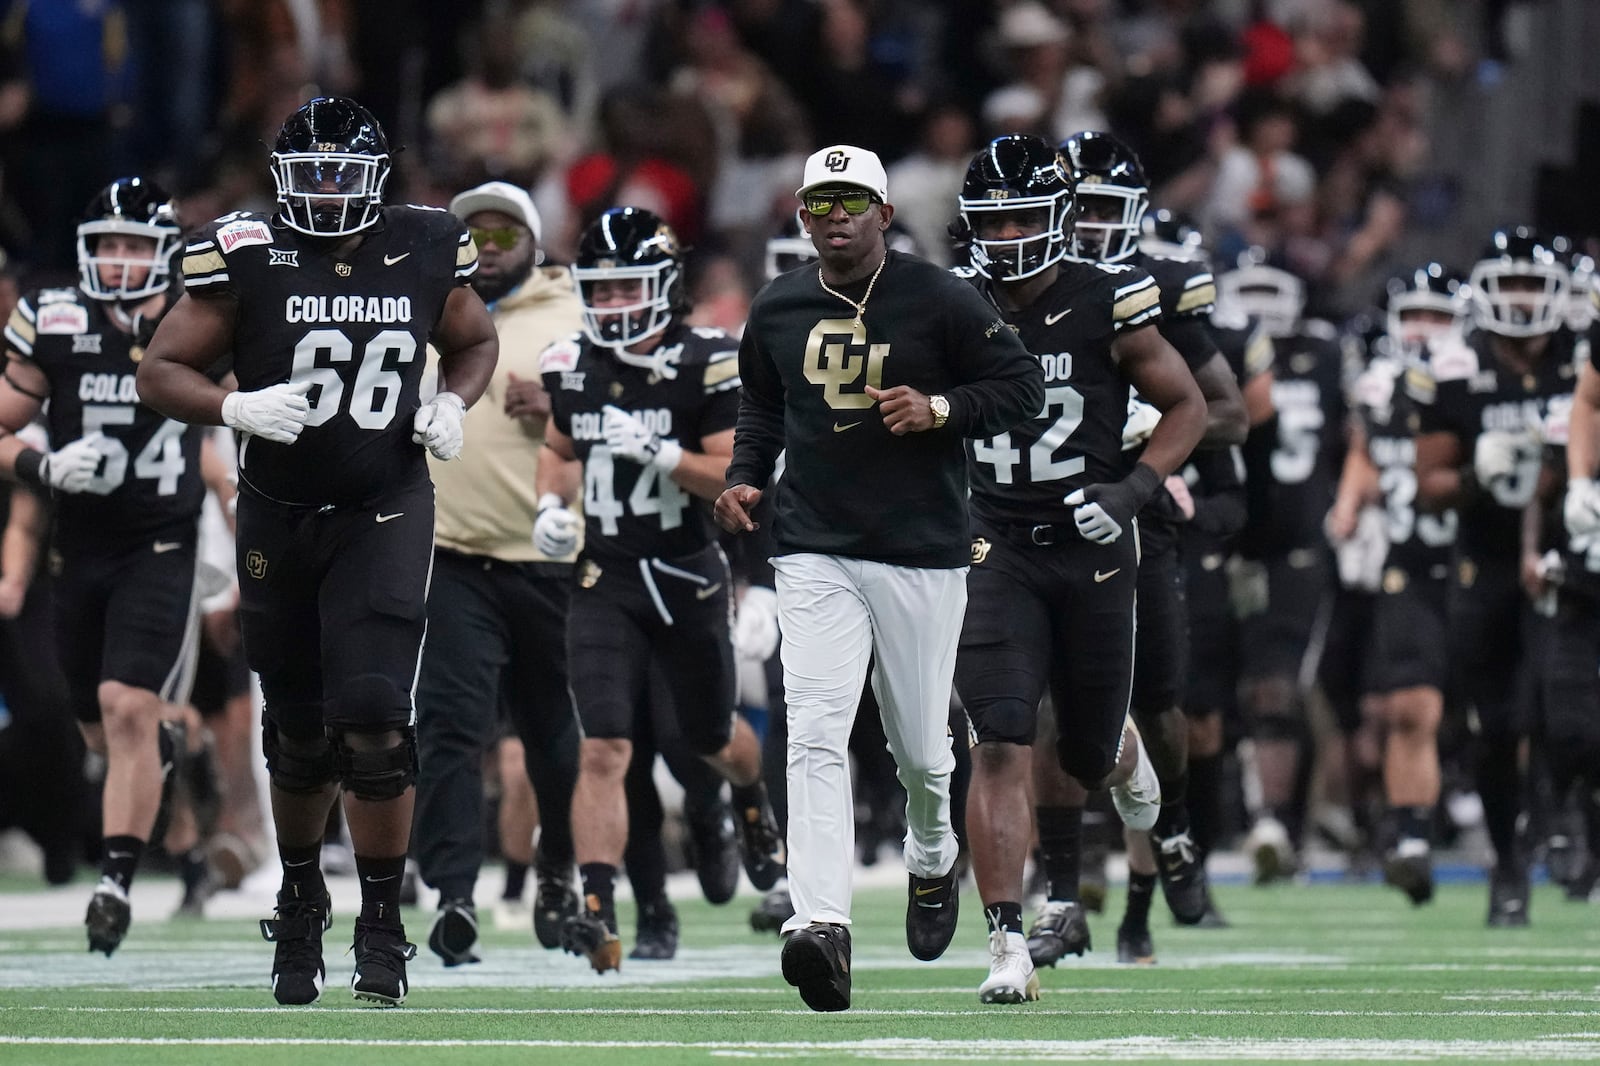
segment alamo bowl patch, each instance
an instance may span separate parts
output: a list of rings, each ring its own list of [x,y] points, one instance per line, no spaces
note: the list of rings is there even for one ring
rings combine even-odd
[[[218,230],[216,238],[219,246],[224,253],[228,253],[239,247],[253,245],[268,245],[273,243],[273,237],[267,225],[263,222],[255,220],[242,220],[225,225]]]
[[[88,327],[88,310],[81,305],[60,303],[43,306],[37,311],[36,328],[38,334],[70,335],[85,332]]]

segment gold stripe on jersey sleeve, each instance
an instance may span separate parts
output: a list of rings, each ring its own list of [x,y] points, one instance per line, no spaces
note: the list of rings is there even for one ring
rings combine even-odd
[[[1214,282],[1208,281],[1203,284],[1184,292],[1177,303],[1174,312],[1178,314],[1193,312],[1207,307],[1215,303],[1216,293]]]
[[[708,364],[705,368],[703,376],[703,385],[709,391],[714,387],[738,376],[739,370],[738,358],[730,357]]]
[[[475,243],[469,237],[459,245],[457,251],[455,265],[458,270],[476,262],[478,258],[478,251]]]
[[[1150,309],[1159,305],[1159,290],[1153,283],[1118,300],[1113,306],[1113,323],[1122,323]]]
[[[1244,354],[1244,367],[1247,378],[1258,376],[1272,368],[1275,362],[1275,351],[1270,336],[1263,330],[1257,330],[1247,342]]]
[[[1406,370],[1405,377],[1406,390],[1414,399],[1424,403],[1431,403],[1437,393],[1437,385],[1432,375],[1423,369],[1415,367],[1411,367]]]
[[[213,250],[201,253],[186,255],[182,262],[182,271],[187,276],[197,276],[226,270],[226,262],[220,252]]]
[[[31,349],[36,340],[36,327],[24,315],[20,307],[13,311],[7,324],[6,330],[14,335]]]

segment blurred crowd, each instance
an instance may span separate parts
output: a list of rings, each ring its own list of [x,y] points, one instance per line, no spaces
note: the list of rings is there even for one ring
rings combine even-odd
[[[1142,157],[1157,205],[1198,219],[1219,264],[1253,246],[1309,282],[1313,311],[1340,321],[1365,306],[1397,263],[1395,248],[1418,199],[1436,213],[1451,184],[1429,161],[1439,93],[1498,71],[1523,4],[1517,0],[471,0],[446,5],[404,0],[111,0],[48,4],[0,3],[0,243],[22,270],[69,271],[72,227],[92,193],[123,172],[153,176],[178,193],[185,224],[272,203],[263,156],[285,115],[316,92],[350,94],[369,106],[401,145],[390,200],[444,205],[452,192],[492,177],[529,187],[545,220],[549,258],[567,262],[581,226],[616,202],[645,206],[665,216],[693,249],[702,315],[731,324],[742,321],[742,296],[759,284],[763,243],[793,214],[792,174],[817,143],[871,145],[889,166],[901,221],[924,256],[947,263],[953,200],[970,154],[997,133],[1035,132],[1054,142],[1082,129],[1111,129]]]

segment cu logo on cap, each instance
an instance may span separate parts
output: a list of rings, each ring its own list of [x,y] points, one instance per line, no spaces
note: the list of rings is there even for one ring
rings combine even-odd
[[[844,152],[836,150],[824,158],[824,165],[832,172],[841,172],[847,168],[850,158]]]

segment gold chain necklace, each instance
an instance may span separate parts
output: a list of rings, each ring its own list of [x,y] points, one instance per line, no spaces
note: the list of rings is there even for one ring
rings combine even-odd
[[[825,291],[852,306],[856,311],[854,322],[856,329],[861,327],[865,309],[873,288],[887,261],[887,251],[872,275],[862,300],[858,303],[829,286],[822,276],[822,269],[819,263],[818,282]]]

